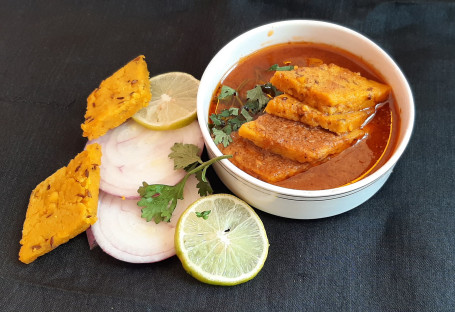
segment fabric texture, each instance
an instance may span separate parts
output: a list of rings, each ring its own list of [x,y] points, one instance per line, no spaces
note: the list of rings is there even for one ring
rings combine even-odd
[[[455,2],[451,1],[266,1],[51,1],[1,1],[0,6],[0,128],[0,197],[0,311],[455,311],[455,195],[454,189],[455,113]],[[210,59],[228,42],[239,34],[262,24],[286,19],[313,19],[334,22],[360,32],[381,46],[398,64],[408,79],[414,94],[416,109],[416,122],[410,144],[387,182],[375,196],[359,207],[336,217],[309,221],[280,218],[258,211],[268,233],[270,244],[269,255],[263,269],[255,279],[239,286],[226,288],[202,284],[186,274],[176,256],[158,263],[142,265],[123,263],[96,249],[90,250],[85,236],[81,235],[27,266],[18,261],[21,232],[30,193],[37,184],[68,163],[86,144],[80,127],[85,112],[86,98],[102,80],[135,56],[144,53],[151,75],[172,71],[183,71],[200,78]],[[229,192],[210,169],[209,178],[216,193]]]

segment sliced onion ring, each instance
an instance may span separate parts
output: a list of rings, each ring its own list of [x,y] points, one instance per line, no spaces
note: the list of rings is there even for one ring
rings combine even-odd
[[[173,161],[168,156],[171,152],[171,148],[176,142],[197,145],[202,152],[203,146],[203,138],[197,120],[189,125],[179,129],[164,131],[156,131],[148,129],[130,120],[120,126],[111,130],[100,138],[87,142],[90,144],[95,142],[100,144],[102,148],[102,156],[100,170],[100,189],[110,194],[127,198],[139,198],[137,190],[144,180],[149,184],[159,184],[174,185],[180,181],[185,174],[184,170],[174,170]]]
[[[153,220],[148,222],[143,218],[141,218],[141,207],[137,206],[137,200],[133,199],[123,199],[100,191],[98,206],[98,220],[90,229],[87,233],[88,238],[92,235],[97,244],[102,248],[104,252],[119,260],[132,263],[148,263],[160,261],[175,255],[174,240],[175,227],[180,216],[186,208],[200,197],[196,186],[198,182],[194,176],[190,176],[187,181],[184,190],[184,199],[178,201],[170,222],[163,222],[156,224]],[[91,247],[96,243],[92,240],[90,243]]]

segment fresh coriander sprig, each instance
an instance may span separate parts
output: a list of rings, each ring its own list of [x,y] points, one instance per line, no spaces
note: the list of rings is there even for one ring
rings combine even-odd
[[[172,150],[168,157],[174,160],[174,169],[184,169],[187,173],[180,182],[173,186],[161,184],[156,184],[150,185],[145,182],[139,187],[138,192],[141,197],[137,204],[142,207],[142,213],[141,217],[149,221],[154,220],[157,224],[163,221],[169,222],[179,199],[183,199],[183,193],[185,184],[190,175],[195,174],[198,181],[198,193],[203,196],[213,193],[212,189],[206,178],[206,171],[209,166],[219,160],[232,157],[232,155],[225,155],[213,158],[205,162],[199,157],[200,148],[192,144],[175,143],[171,150]]]

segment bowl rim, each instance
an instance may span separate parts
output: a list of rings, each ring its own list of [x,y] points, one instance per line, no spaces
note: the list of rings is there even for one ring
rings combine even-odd
[[[201,79],[197,97],[197,107],[198,121],[206,144],[206,148],[212,152],[215,157],[223,155],[214,142],[210,135],[207,124],[208,120],[207,112],[203,109],[204,103],[202,99],[204,93],[208,92],[204,87],[206,81],[210,78],[207,78],[209,69],[234,45],[256,34],[270,31],[279,27],[293,25],[297,27],[303,27],[311,25],[311,27],[322,27],[340,31],[352,36],[375,49],[383,57],[404,84],[404,92],[409,102],[409,122],[406,128],[400,127],[400,132],[404,131],[401,141],[397,143],[390,158],[378,169],[371,174],[353,183],[335,188],[320,190],[300,190],[287,188],[274,185],[255,178],[237,167],[227,159],[223,159],[219,163],[227,172],[232,173],[233,176],[237,176],[257,189],[264,190],[289,197],[299,197],[316,198],[329,197],[350,194],[354,193],[367,187],[386,174],[394,167],[403,154],[411,138],[414,126],[415,118],[415,105],[413,95],[408,82],[404,74],[394,60],[380,47],[365,35],[344,26],[330,22],[307,19],[291,19],[265,24],[251,29],[241,34],[230,41],[219,50],[211,60],[204,71]],[[265,44],[259,48],[246,54],[248,55],[266,47],[271,44]],[[228,67],[222,76],[224,76],[232,69]],[[210,90],[211,94],[215,90]],[[236,65],[237,61],[231,67]],[[302,40],[294,40],[297,42]]]

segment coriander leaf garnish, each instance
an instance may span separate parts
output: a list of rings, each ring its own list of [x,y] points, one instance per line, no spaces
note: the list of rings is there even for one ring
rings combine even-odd
[[[207,220],[209,215],[211,211],[212,210],[207,210],[209,211],[195,212],[195,213],[197,217],[202,218],[205,220]]]
[[[241,111],[241,115],[245,118],[246,122],[248,122],[252,120],[253,120],[253,118],[248,112],[246,109],[242,109]]]
[[[142,207],[142,217],[149,221],[154,220],[157,224],[162,221],[169,222],[179,199],[183,199],[183,194],[185,183],[191,174],[195,174],[198,181],[199,195],[204,196],[213,193],[213,191],[205,176],[207,168],[212,164],[219,160],[232,157],[231,155],[225,155],[213,158],[204,163],[198,155],[200,151],[198,147],[192,144],[175,143],[169,156],[174,162],[174,168],[179,169],[184,168],[187,172],[183,179],[174,186],[159,184],[150,185],[145,182],[139,187],[138,192],[141,198],[136,205]]]
[[[231,131],[228,132],[230,133],[225,133],[228,131],[223,131],[222,129],[218,129],[214,127],[213,129],[212,127],[212,132],[214,135],[214,142],[215,144],[219,144],[222,143],[224,147],[227,147],[232,141],[232,139],[230,135]]]
[[[269,69],[269,71],[289,71],[294,69],[294,66],[293,65],[285,66],[280,66],[277,64],[272,65]]]
[[[183,169],[196,162],[202,163],[202,161],[198,154],[199,152],[199,147],[195,145],[191,144],[180,144],[176,143],[171,149],[173,151],[169,154],[169,158],[174,159],[174,169]]]
[[[214,140],[215,144],[220,144],[221,142],[225,148],[232,142],[231,133],[238,130],[244,123],[253,120],[253,116],[263,111],[270,99],[282,93],[282,92],[278,90],[269,82],[263,85],[256,85],[253,89],[246,91],[246,100],[245,105],[235,91],[231,87],[227,87],[235,92],[230,95],[234,94],[235,97],[240,103],[241,108],[233,107],[223,110],[217,114],[213,114],[210,116],[211,124],[209,124]],[[223,92],[223,85],[221,93]]]
[[[228,112],[230,116],[237,116],[238,114],[239,109],[235,107],[232,107],[228,109]]]
[[[257,110],[260,111],[263,109],[270,99],[263,91],[261,85],[256,85],[256,87],[248,91],[247,90],[247,95],[248,101],[257,101]]]
[[[224,85],[223,84],[220,93],[218,97],[218,99],[222,100],[223,99],[229,98],[231,96],[236,94],[236,90],[228,86]]]
[[[216,114],[212,114],[210,117],[211,122],[212,120],[213,125],[218,126],[219,126],[223,125],[223,122],[219,113],[218,115]]]
[[[279,91],[276,87],[269,82],[262,86],[262,90],[269,96],[271,97],[275,97],[279,95],[283,94],[283,92]]]

